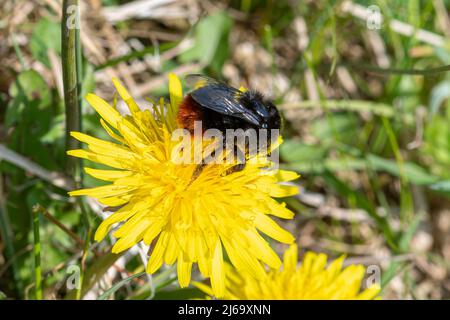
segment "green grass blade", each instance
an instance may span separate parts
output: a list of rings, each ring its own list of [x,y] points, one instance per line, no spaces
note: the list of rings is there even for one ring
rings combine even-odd
[[[33,227],[34,251],[33,249],[34,257],[34,262],[35,284],[35,299],[42,300],[42,280],[41,257],[41,250],[40,233],[39,210],[36,206],[33,210]]]
[[[106,300],[110,295],[114,293],[118,290],[123,286],[127,284],[132,280],[141,276],[145,274],[145,272],[142,272],[135,274],[128,277],[118,282],[109,289],[102,294],[96,299],[99,300]]]

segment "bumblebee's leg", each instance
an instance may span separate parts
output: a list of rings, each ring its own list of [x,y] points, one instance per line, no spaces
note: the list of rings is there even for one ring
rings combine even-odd
[[[244,163],[240,163],[236,165],[231,168],[232,170],[232,172],[237,172],[242,171],[245,167],[246,164]]]
[[[238,163],[226,170],[225,175],[232,174],[230,173],[242,171],[245,167],[246,157],[244,153],[240,150],[238,145],[234,143],[233,148],[233,155],[238,162]],[[226,149],[226,144],[225,147]]]
[[[242,171],[245,167],[245,163],[241,163],[237,164],[231,167],[225,171],[224,175],[228,175],[232,173]]]

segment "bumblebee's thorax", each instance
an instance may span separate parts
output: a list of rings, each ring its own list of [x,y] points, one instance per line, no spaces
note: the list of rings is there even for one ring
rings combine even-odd
[[[260,92],[251,90],[245,92],[240,98],[240,102],[248,109],[253,111],[258,117],[260,121],[260,125],[259,128],[264,129],[280,129],[281,122],[279,113],[275,106],[269,101],[265,100],[263,96]]]

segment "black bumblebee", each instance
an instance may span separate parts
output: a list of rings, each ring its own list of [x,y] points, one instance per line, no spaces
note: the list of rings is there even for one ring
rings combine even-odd
[[[267,129],[267,142],[266,146],[270,146],[271,138],[271,129],[280,129],[281,123],[280,115],[274,104],[270,101],[264,98],[263,94],[257,91],[251,90],[244,92],[208,77],[195,74],[186,76],[186,81],[189,85],[197,87],[185,97],[180,106],[177,118],[178,124],[193,133],[195,121],[201,121],[203,131],[210,129],[219,129],[224,135],[227,129],[242,129],[245,131],[249,129],[254,129],[257,133],[259,129]]]

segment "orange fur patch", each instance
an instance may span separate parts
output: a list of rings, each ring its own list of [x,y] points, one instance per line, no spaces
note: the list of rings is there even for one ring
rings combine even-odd
[[[193,132],[194,128],[194,121],[202,121],[202,113],[200,108],[196,102],[192,98],[189,94],[184,99],[179,108],[177,116],[177,121],[180,127],[184,128],[192,132]]]

